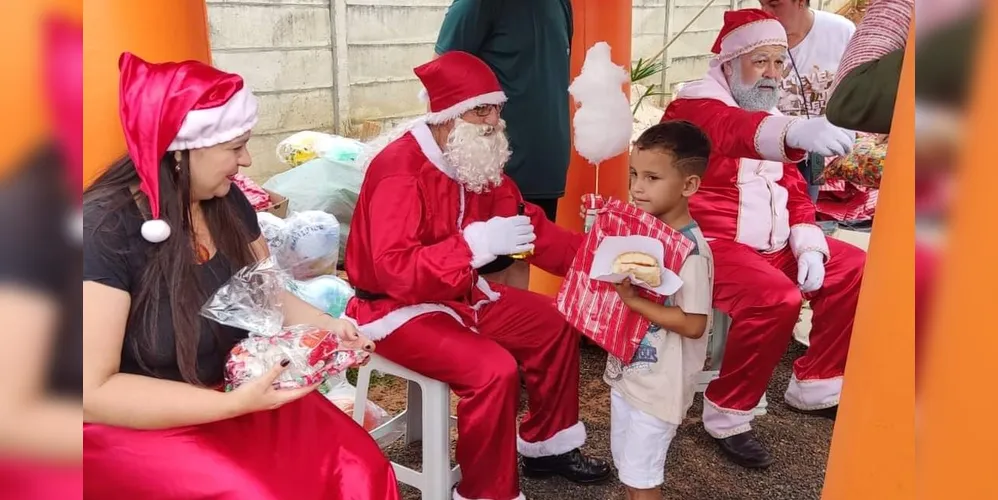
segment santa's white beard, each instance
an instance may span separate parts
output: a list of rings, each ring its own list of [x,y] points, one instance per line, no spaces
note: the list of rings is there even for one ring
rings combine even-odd
[[[733,98],[740,107],[749,111],[768,111],[774,109],[778,103],[780,89],[779,82],[773,79],[762,78],[753,85],[748,85],[743,82],[740,73],[736,69],[728,79]],[[772,90],[759,88],[764,85],[771,86]]]
[[[509,143],[505,131],[505,122],[501,120],[496,127],[484,124],[474,124],[457,118],[443,150],[444,156],[450,165],[455,168],[457,180],[468,190],[475,193],[481,193],[501,184],[503,170],[510,157]]]

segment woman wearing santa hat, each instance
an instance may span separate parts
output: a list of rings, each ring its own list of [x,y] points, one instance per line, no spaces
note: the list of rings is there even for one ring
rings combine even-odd
[[[83,377],[85,497],[107,499],[314,499],[391,500],[399,498],[393,469],[367,432],[311,388],[278,391],[271,386],[282,367],[233,391],[222,393],[224,362],[230,348],[248,333],[199,319],[201,304],[236,270],[269,255],[253,209],[238,189],[232,189],[231,177],[252,161],[245,147],[257,118],[257,102],[240,77],[197,62],[150,64],[127,52],[120,59],[120,114],[129,154],[96,180],[84,193]],[[337,334],[346,345],[374,349],[349,323],[333,318],[287,294],[283,311],[288,322],[318,325]]]

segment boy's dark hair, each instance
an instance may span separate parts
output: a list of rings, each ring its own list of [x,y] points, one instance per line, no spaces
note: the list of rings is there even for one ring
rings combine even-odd
[[[696,175],[702,177],[705,173],[711,149],[711,144],[709,139],[699,127],[687,121],[677,120],[671,120],[654,125],[643,132],[633,145],[639,150],[657,150],[670,153],[675,157],[675,166],[685,175]]]

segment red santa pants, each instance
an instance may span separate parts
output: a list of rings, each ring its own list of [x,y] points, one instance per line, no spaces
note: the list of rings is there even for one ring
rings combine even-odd
[[[728,314],[733,319],[728,334],[719,378],[711,382],[706,390],[703,417],[705,428],[713,437],[722,438],[748,431],[752,417],[751,411],[759,402],[777,365],[788,347],[801,307],[802,295],[797,285],[797,262],[789,247],[772,254],[762,254],[744,245],[730,241],[716,240],[710,242],[715,268],[714,307]],[[808,295],[813,313],[810,346],[805,354],[795,361],[791,380],[784,399],[790,404],[804,410],[827,408],[838,404],[866,254],[852,245],[833,239],[827,239],[831,257],[825,264],[826,273],[822,288]]]
[[[579,420],[578,386],[579,378],[579,337],[557,310],[553,300],[527,291],[492,283],[491,287],[501,295],[498,301],[485,305],[478,313],[477,333],[445,313],[431,313],[414,318],[377,344],[377,353],[400,365],[448,384],[460,399],[457,408],[458,437],[456,458],[462,469],[462,479],[457,489],[458,498],[500,500],[520,498],[517,452],[530,457],[558,455],[580,447],[585,442],[585,429]],[[520,390],[517,360],[522,365],[528,394],[528,410],[521,422],[517,436],[516,421]]]
[[[208,424],[160,430],[138,430],[93,424],[83,425],[83,465],[86,472],[83,481],[83,498],[106,500],[397,500],[401,499],[392,466],[368,433],[348,416],[317,392],[272,411],[262,411]]]

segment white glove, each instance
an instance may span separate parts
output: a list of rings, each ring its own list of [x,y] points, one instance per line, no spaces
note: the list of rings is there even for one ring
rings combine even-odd
[[[512,217],[494,217],[485,222],[476,222],[471,224],[464,229],[463,235],[473,254],[472,266],[478,268],[494,260],[499,255],[510,255],[532,251],[536,237],[533,226],[529,218],[525,216],[514,216]]]
[[[809,251],[800,255],[798,259],[798,270],[797,283],[802,292],[807,293],[816,291],[822,287],[825,274],[824,255],[816,251]]]
[[[824,116],[810,119],[803,118],[796,121],[789,127],[786,136],[786,144],[794,148],[816,153],[826,157],[846,155],[851,151],[855,138],[855,133],[832,125]]]

